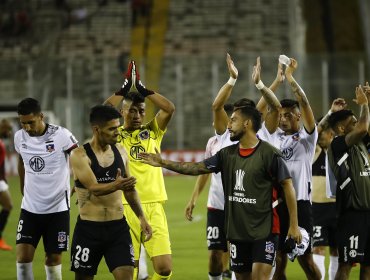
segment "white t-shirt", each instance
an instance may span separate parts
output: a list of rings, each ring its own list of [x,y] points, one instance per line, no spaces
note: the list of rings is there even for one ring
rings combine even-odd
[[[259,138],[268,142],[279,149],[282,153],[287,163],[288,168],[291,173],[293,183],[296,193],[297,200],[311,200],[312,176],[312,164],[315,151],[315,147],[318,137],[317,126],[311,134],[308,134],[304,128],[301,128],[297,133],[290,135],[285,135],[285,132],[279,128],[272,134],[270,134],[265,126],[264,122],[262,127],[257,133]]]
[[[208,196],[207,207],[214,209],[224,210],[224,195],[221,178],[221,172],[217,173],[212,173],[210,187]],[[216,154],[219,150],[223,148],[237,143],[230,140],[230,134],[227,129],[222,135],[217,135],[217,134],[209,139],[206,147],[205,158],[208,158]]]
[[[70,180],[69,157],[68,152],[77,146],[77,141],[70,131],[60,126],[48,124],[44,135],[31,137],[24,129],[19,130],[15,133],[14,140],[15,149],[21,156],[23,160],[25,169],[24,188],[24,195],[22,201],[21,208],[30,212],[38,214],[54,213],[69,210],[70,206],[69,200],[70,194]]]

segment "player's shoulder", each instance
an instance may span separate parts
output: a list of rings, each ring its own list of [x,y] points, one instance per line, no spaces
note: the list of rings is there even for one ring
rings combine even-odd
[[[85,149],[84,146],[80,146],[76,148],[71,151],[71,158],[77,158],[81,157],[79,158],[86,156],[87,154]]]

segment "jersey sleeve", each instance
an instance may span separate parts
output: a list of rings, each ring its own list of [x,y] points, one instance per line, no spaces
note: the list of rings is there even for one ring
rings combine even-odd
[[[305,142],[306,150],[309,151],[314,151],[318,138],[318,132],[316,124],[314,130],[310,133],[307,132],[305,128],[302,128],[301,132],[303,133],[301,135],[303,140]]]
[[[67,153],[71,152],[74,148],[78,147],[78,142],[74,136],[68,129],[64,128],[62,128],[63,145],[63,151]]]
[[[16,132],[14,136],[14,147],[17,153],[20,153],[19,145],[20,141],[21,132],[20,130]]]
[[[285,160],[279,155],[276,153],[274,156],[272,163],[271,172],[272,170],[272,176],[275,177],[278,182],[280,182],[284,180],[292,177]]]
[[[331,144],[331,150],[332,148],[334,158],[337,158],[344,154],[348,149],[349,148],[346,143],[345,140],[345,136],[339,136],[334,138]]]
[[[205,154],[205,158],[208,158],[212,156],[211,152],[212,148],[213,137],[209,139],[206,146]]]
[[[155,118],[153,118],[148,124],[147,122],[147,127],[158,137],[162,138],[165,133],[166,133],[167,129],[167,127],[165,130],[161,130],[158,125],[157,119]]]
[[[215,155],[208,158],[207,158],[203,161],[206,166],[206,168],[212,171],[213,172],[218,173],[221,169],[221,161],[220,157],[221,157],[220,151],[215,154]]]

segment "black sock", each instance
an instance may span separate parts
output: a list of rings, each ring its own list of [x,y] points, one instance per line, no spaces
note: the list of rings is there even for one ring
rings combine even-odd
[[[8,219],[10,213],[11,212],[3,209],[0,213],[0,238],[2,238],[2,234],[3,230],[4,229]]]

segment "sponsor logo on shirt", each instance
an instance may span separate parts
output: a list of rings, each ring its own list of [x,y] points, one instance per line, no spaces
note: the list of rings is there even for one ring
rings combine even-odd
[[[370,166],[369,161],[367,155],[365,155],[361,150],[360,153],[364,161],[364,168],[365,170],[360,172],[360,176],[370,176]]]
[[[256,199],[254,198],[247,198],[244,193],[245,191],[243,184],[243,179],[245,175],[245,171],[240,169],[239,169],[235,171],[236,179],[236,183],[235,183],[233,195],[230,195],[229,197],[229,201],[235,202],[252,204],[256,204]]]
[[[32,170],[36,172],[39,172],[43,170],[45,166],[45,163],[43,159],[39,156],[34,156],[29,160],[29,164]]]
[[[139,145],[135,145],[130,148],[130,156],[135,159],[139,159],[138,154],[142,152],[146,152],[145,151],[144,147],[143,147]]]

